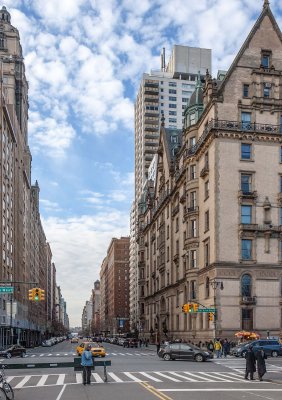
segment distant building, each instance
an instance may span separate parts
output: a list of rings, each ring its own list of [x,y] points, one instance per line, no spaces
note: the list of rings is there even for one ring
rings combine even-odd
[[[100,317],[101,331],[104,334],[114,334],[126,332],[129,330],[129,237],[121,237],[120,239],[114,238],[112,240],[107,251],[107,255],[103,261],[100,273],[101,305]]]

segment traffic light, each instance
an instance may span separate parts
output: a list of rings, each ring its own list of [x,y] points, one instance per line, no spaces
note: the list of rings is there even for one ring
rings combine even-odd
[[[190,313],[192,310],[193,304],[189,303],[187,303],[182,306],[182,311],[186,313]]]
[[[34,289],[29,289],[29,298],[28,296],[29,300],[33,301],[34,299]]]
[[[209,315],[209,321],[213,321],[213,313],[210,312]]]
[[[38,288],[33,289],[34,291],[34,301],[40,301],[40,289]]]
[[[43,300],[44,302],[45,298],[45,290],[41,289],[40,290],[40,300],[42,301]]]
[[[193,303],[193,310],[194,312],[198,312],[199,305],[197,303]]]

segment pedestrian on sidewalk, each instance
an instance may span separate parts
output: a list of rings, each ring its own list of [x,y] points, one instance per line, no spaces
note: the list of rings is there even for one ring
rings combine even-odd
[[[246,362],[245,379],[247,380],[249,379],[248,377],[250,373],[250,380],[254,380],[254,376],[253,378],[254,373],[256,370],[256,363],[255,356],[252,345],[249,345],[249,347],[245,355]]]
[[[226,338],[223,343],[222,346],[224,358],[226,358],[230,351],[230,344],[227,339],[228,338]]]
[[[214,345],[215,352],[216,354],[216,358],[221,358],[222,356],[222,346],[219,340],[220,339],[217,339]]]
[[[81,360],[81,364],[83,368],[83,385],[90,384],[91,373],[91,369],[93,365],[93,361],[92,357],[91,346],[92,345],[88,344],[82,354]]]
[[[259,348],[256,354],[257,363],[257,367],[258,377],[260,381],[264,381],[263,380],[262,378],[267,371],[266,370],[266,365],[265,360],[267,357],[262,347],[259,347]]]

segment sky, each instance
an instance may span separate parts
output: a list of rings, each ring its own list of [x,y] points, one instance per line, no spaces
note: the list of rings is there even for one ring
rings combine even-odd
[[[85,301],[89,300],[94,281],[99,279],[99,271],[112,237],[128,236],[130,208],[134,197],[134,102],[142,73],[160,69],[160,53],[163,46],[169,55],[174,44],[212,49],[212,75],[216,77],[218,69],[227,70],[262,10],[263,0],[58,0],[6,0],[3,4],[11,14],[12,24],[19,29],[29,87],[29,143],[32,155],[32,175],[33,183],[38,180],[40,188],[40,212],[47,240],[50,244],[57,271],[57,282],[66,301],[71,326],[81,325],[81,315]],[[271,0],[270,5],[278,24],[282,28],[282,0]]]

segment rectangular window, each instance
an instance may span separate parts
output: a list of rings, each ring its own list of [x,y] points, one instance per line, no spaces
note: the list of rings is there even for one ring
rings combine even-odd
[[[280,193],[282,193],[282,176],[280,176]]]
[[[169,97],[169,101],[175,101],[178,99],[176,97],[170,96]]]
[[[267,85],[269,84],[264,84],[263,91],[263,97],[265,98],[269,98],[270,96],[270,90],[271,88]]]
[[[178,92],[174,89],[169,89],[169,94],[175,94]]]
[[[169,115],[174,116],[178,115],[177,114],[177,112],[175,111],[169,111]]]
[[[242,260],[251,260],[252,258],[252,240],[246,239],[242,239],[241,242],[241,256]]]
[[[251,129],[251,113],[247,112],[242,112],[241,115],[242,129],[249,130]]]
[[[196,268],[197,264],[197,257],[196,250],[191,250],[190,257],[190,264],[191,268]]]
[[[197,231],[196,220],[191,220],[191,237],[195,238],[196,236],[197,238]]]
[[[266,53],[263,53],[262,56],[261,63],[263,67],[268,69],[270,66],[270,55]]]
[[[247,174],[241,174],[241,191],[244,193],[249,193],[253,190],[252,189],[251,175]]]
[[[191,281],[191,299],[196,299],[196,281]]]
[[[204,243],[204,263],[206,267],[208,266],[210,262],[209,258],[210,254],[209,249],[209,241],[208,241]]]
[[[175,232],[178,232],[179,228],[179,218],[177,217],[175,221]]]
[[[193,147],[196,143],[196,137],[191,137],[190,140],[190,147]]]
[[[282,133],[282,115],[280,115],[280,133]]]
[[[209,210],[205,212],[205,231],[206,233],[209,229]]]
[[[248,84],[244,84],[243,87],[243,97],[249,97],[249,86]]]
[[[196,165],[191,165],[190,168],[190,180],[192,180],[196,179]]]
[[[204,186],[205,200],[209,197],[209,181],[206,181]]]
[[[177,86],[176,82],[169,82],[169,87],[176,87]]]
[[[243,143],[241,145],[241,159],[244,160],[250,160],[251,158],[251,152],[252,146],[251,144]]]
[[[282,162],[282,145],[280,148],[280,162]]]
[[[182,102],[187,103],[188,102],[188,98],[182,98]]]
[[[191,192],[190,197],[190,207],[193,209],[197,208],[196,207],[196,191],[192,191],[194,192]]]
[[[241,208],[241,223],[244,224],[251,224],[252,222],[252,206],[248,205],[242,205]]]
[[[175,118],[169,118],[169,122],[172,123],[176,123],[177,121],[177,119]]]
[[[169,260],[169,246],[167,246],[167,263]]]
[[[175,104],[169,103],[169,108],[177,108],[177,105]]]

